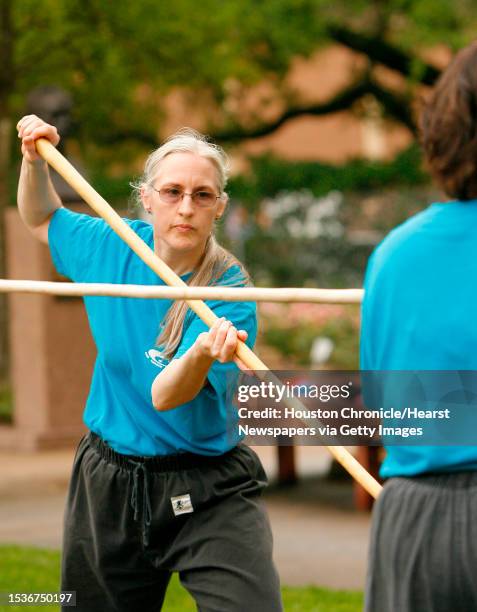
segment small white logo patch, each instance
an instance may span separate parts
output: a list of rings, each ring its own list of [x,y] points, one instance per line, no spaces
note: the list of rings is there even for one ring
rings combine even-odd
[[[171,497],[171,501],[174,514],[176,516],[187,513],[192,513],[194,510],[191,501],[190,494],[186,494],[178,496]]]
[[[168,362],[168,360],[162,356],[162,352],[156,349],[151,349],[147,351],[146,350],[145,355],[148,360],[156,366],[162,368],[166,366]]]

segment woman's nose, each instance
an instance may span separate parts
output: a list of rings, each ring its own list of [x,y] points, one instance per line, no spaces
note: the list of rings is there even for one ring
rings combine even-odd
[[[193,200],[191,194],[184,193],[182,198],[180,201],[179,205],[179,209],[178,209],[181,214],[190,214],[193,212],[194,206]]]

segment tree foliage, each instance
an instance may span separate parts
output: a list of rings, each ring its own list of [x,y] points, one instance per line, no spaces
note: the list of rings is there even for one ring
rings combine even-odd
[[[452,3],[447,0],[338,0],[332,3],[321,0],[270,0],[258,3],[253,0],[204,0],[199,4],[193,0],[177,0],[173,2],[110,0],[1,0],[1,44],[4,70],[0,79],[0,115],[17,117],[23,112],[26,93],[38,84],[57,84],[72,92],[75,103],[77,135],[85,141],[107,146],[128,143],[151,146],[156,143],[161,121],[164,116],[164,98],[171,88],[181,88],[194,106],[201,103],[208,121],[209,131],[222,142],[231,142],[271,133],[286,122],[302,114],[321,115],[351,108],[364,96],[374,96],[387,116],[415,130],[412,103],[418,86],[433,84],[440,70],[426,59],[426,50],[436,45],[445,45],[453,50],[471,40],[477,20],[474,2],[468,0]],[[348,84],[329,99],[318,103],[304,102],[284,79],[295,57],[309,57],[318,49],[332,44],[342,45],[366,58],[365,67],[361,72],[350,76]],[[251,86],[266,80],[269,85],[269,96],[249,114],[244,113],[242,104]],[[384,66],[403,76],[404,87],[393,89],[381,82],[376,72],[377,66]],[[279,99],[281,111],[271,118],[266,105]]]

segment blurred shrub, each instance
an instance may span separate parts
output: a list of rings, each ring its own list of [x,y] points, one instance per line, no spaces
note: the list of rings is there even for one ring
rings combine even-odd
[[[231,208],[241,208],[246,212],[247,220],[241,222],[241,230],[231,226],[237,223],[235,218],[229,223],[225,222],[220,238],[245,262],[257,284],[263,285],[341,287],[361,286],[368,257],[376,244],[389,230],[427,203],[427,194],[417,193],[427,189],[428,178],[421,168],[421,156],[418,148],[413,146],[398,155],[393,161],[353,160],[340,166],[313,162],[288,162],[268,155],[252,158],[250,175],[232,178],[228,191],[232,198]]]
[[[119,208],[123,210],[127,210],[130,199],[132,190],[129,184],[133,179],[132,176],[128,176],[112,177],[105,173],[93,175],[90,180],[96,191],[101,194],[104,199],[115,208]]]
[[[349,370],[358,369],[359,359],[359,305],[300,304],[284,304],[262,303],[260,307],[260,329],[265,342],[276,349],[288,360],[298,366],[311,366],[310,352],[314,341],[318,336],[328,338],[333,342],[334,348],[327,362],[320,367]]]
[[[294,192],[280,192],[274,197],[267,198],[262,201],[259,215],[248,219],[245,223],[238,218],[227,217],[224,229],[228,237],[233,236],[228,245],[247,265],[256,284],[293,286],[314,285],[334,287],[360,286],[366,261],[373,245],[353,243],[345,233],[343,204],[344,198],[341,192],[333,191],[322,197],[315,197],[310,189],[302,189]],[[237,232],[237,223],[242,223],[242,230]]]
[[[251,169],[249,174],[235,177],[230,180],[228,190],[232,197],[241,200],[251,212],[258,209],[262,200],[268,197],[272,197],[281,191],[299,191],[304,188],[308,189],[316,196],[322,196],[337,189],[343,192],[366,192],[394,185],[419,185],[429,181],[428,175],[422,170],[422,158],[418,145],[413,145],[400,153],[391,161],[383,161],[355,159],[339,165],[312,161],[308,162],[291,162],[268,155],[257,156],[250,159]]]

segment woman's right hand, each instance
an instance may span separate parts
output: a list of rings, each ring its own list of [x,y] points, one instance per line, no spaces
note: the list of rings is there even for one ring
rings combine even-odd
[[[44,121],[35,115],[25,115],[17,124],[18,137],[22,139],[21,151],[25,160],[31,163],[42,159],[36,150],[35,142],[38,138],[43,137],[47,139],[55,146],[59,143],[60,137],[55,126],[49,124]]]

